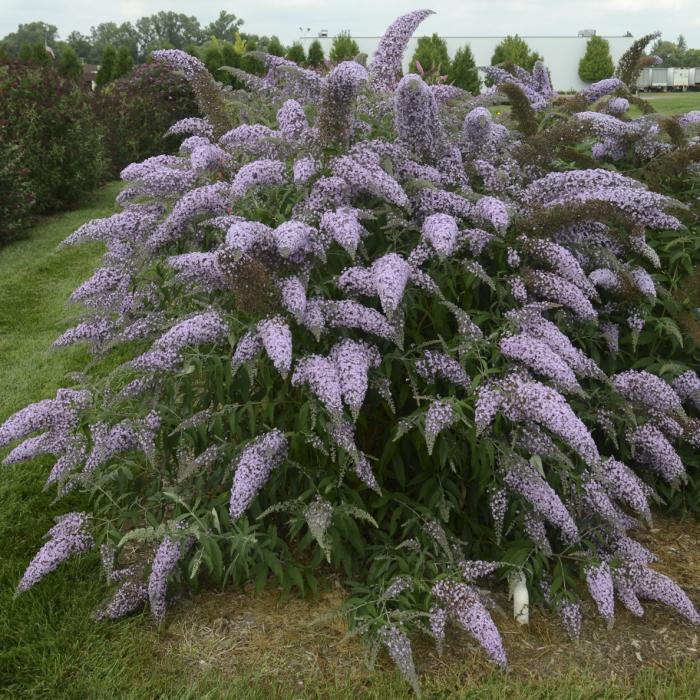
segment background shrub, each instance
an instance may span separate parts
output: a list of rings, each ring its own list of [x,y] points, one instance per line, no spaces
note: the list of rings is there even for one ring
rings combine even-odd
[[[46,213],[67,208],[77,203],[85,193],[99,185],[104,174],[104,156],[102,142],[102,132],[92,109],[92,96],[73,80],[64,78],[50,66],[38,66],[12,62],[0,64],[0,123],[4,125],[3,138],[21,157],[12,168],[19,178],[17,186],[25,192],[24,176],[19,173],[27,171],[30,190],[34,193],[33,213]],[[23,196],[12,191],[12,184],[10,194],[3,192],[3,198],[15,199]],[[3,165],[7,173],[8,161],[5,157]]]
[[[117,56],[116,49],[111,45],[106,47],[103,53],[99,69],[96,76],[95,81],[98,86],[102,86],[111,81],[115,66]]]
[[[609,42],[603,38],[598,36],[592,36],[587,43],[586,51],[579,64],[578,73],[581,80],[589,82],[597,81],[611,76],[614,70],[614,66],[609,48]]]
[[[308,55],[308,62],[309,66],[317,68],[323,65],[325,58],[322,46],[319,40],[315,39],[309,46]]]
[[[470,46],[466,45],[458,49],[448,69],[448,81],[452,84],[468,91],[474,95],[479,94],[481,86],[481,82]]]
[[[28,169],[22,165],[23,153],[18,145],[10,143],[5,136],[6,130],[5,125],[0,125],[0,151],[4,155],[0,162],[0,191],[2,195],[0,199],[0,244],[11,238],[28,224],[34,204],[34,198]]]
[[[333,40],[329,56],[331,61],[336,64],[345,61],[354,59],[360,52],[359,47],[352,37],[350,36],[349,32],[345,31],[338,34]]]
[[[513,36],[509,35],[498,44],[495,49],[491,61],[491,65],[497,65],[507,61],[531,71],[535,62],[543,59],[537,52],[531,51],[527,43],[520,37],[517,34]]]
[[[303,65],[306,61],[306,55],[303,47],[300,42],[294,42],[289,48],[287,52],[287,58],[293,61],[299,65]]]
[[[96,114],[104,129],[109,175],[114,177],[128,164],[166,151],[171,152],[177,142],[163,136],[170,125],[179,119],[198,114],[196,103],[190,86],[181,75],[160,64],[145,64],[136,67],[130,74],[110,84],[95,97]]]
[[[417,43],[417,47],[411,59],[409,66],[409,73],[425,71],[425,77],[431,76],[437,81],[440,75],[447,73],[450,67],[450,61],[446,41],[434,33],[431,37],[424,36],[419,38]],[[418,62],[421,68],[416,67]]]

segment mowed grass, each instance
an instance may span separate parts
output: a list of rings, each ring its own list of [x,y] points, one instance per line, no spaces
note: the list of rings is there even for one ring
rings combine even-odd
[[[147,612],[115,623],[95,623],[93,615],[107,594],[96,553],[66,563],[31,590],[14,599],[12,594],[29,560],[40,547],[55,515],[84,507],[79,494],[56,503],[53,492],[42,489],[51,462],[45,458],[1,470],[0,476],[0,698],[179,700],[220,699],[250,700],[324,698],[341,700],[411,698],[411,691],[383,657],[380,668],[350,678],[333,668],[318,670],[310,660],[307,678],[285,669],[284,650],[280,650],[278,668],[255,667],[238,669],[185,658],[166,650],[163,636],[169,632],[156,630]],[[72,312],[65,304],[72,290],[91,273],[99,261],[100,247],[92,244],[57,250],[56,245],[86,220],[111,214],[118,184],[106,185],[84,209],[43,220],[23,239],[0,250],[0,421],[29,402],[52,396],[66,381],[67,373],[80,371],[89,360],[86,350],[77,348],[52,352],[49,345],[69,323]],[[430,670],[422,679],[424,697],[496,700],[507,698],[566,700],[634,698],[697,699],[700,695],[700,664],[692,662],[665,669],[645,669],[632,680],[594,678],[583,668],[574,668],[555,678],[517,679],[499,671],[475,681],[467,668],[443,665]]]
[[[646,93],[639,93],[640,97],[650,102],[658,114],[670,116],[682,114],[694,110],[700,110],[700,91],[692,91],[694,92]],[[506,114],[510,112],[510,105],[494,105],[489,108],[493,115]],[[627,116],[634,118],[641,116],[643,112],[633,105],[628,112]]]
[[[700,91],[691,91],[693,92],[645,93],[640,93],[640,97],[649,101],[659,113],[666,115],[679,115],[694,110],[700,110]]]

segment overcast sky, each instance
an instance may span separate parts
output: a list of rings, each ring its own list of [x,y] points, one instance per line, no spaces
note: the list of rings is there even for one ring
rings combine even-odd
[[[61,38],[75,29],[87,34],[91,26],[108,21],[130,21],[165,9],[197,16],[203,26],[217,16],[220,9],[225,9],[244,19],[246,31],[259,34],[277,34],[285,44],[300,36],[299,27],[310,28],[312,34],[323,28],[332,34],[347,28],[355,36],[378,36],[397,15],[429,5],[437,13],[424,22],[417,34],[436,32],[444,36],[501,35],[518,33],[522,35],[569,35],[589,27],[604,35],[620,35],[630,30],[636,37],[659,28],[667,39],[674,40],[680,32],[686,36],[689,46],[700,48],[700,2],[696,0],[572,0],[439,0],[426,5],[396,0],[240,0],[228,3],[217,0],[114,0],[110,3],[91,0],[0,0],[0,38],[15,29],[19,23],[40,20],[57,26]]]

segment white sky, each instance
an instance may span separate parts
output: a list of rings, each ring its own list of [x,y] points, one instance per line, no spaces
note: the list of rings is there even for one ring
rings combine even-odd
[[[220,9],[231,11],[245,20],[245,29],[251,33],[277,35],[287,44],[299,36],[299,26],[310,27],[313,35],[321,28],[328,29],[331,35],[346,28],[355,36],[378,36],[397,15],[427,6],[438,13],[426,20],[416,33],[421,34],[436,32],[444,36],[501,35],[518,33],[522,35],[571,35],[584,28],[591,28],[603,35],[620,35],[628,30],[637,36],[659,29],[667,40],[675,40],[679,33],[684,33],[690,47],[700,48],[700,1],[690,0],[438,0],[426,5],[397,0],[240,0],[228,4],[218,0],[114,0],[110,3],[91,0],[0,0],[0,37],[15,30],[19,23],[41,20],[58,26],[60,37],[65,37],[73,28],[87,34],[91,26],[108,21],[119,23],[163,10],[169,10],[197,16],[203,26],[217,16]]]

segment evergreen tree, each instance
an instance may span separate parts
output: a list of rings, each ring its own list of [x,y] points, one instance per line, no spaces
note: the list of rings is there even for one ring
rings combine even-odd
[[[32,47],[29,43],[25,43],[21,45],[18,56],[21,62],[26,63],[32,61],[33,52]]]
[[[306,55],[303,47],[300,42],[295,42],[289,47],[286,58],[292,61],[299,65],[303,65],[306,61]]]
[[[435,33],[430,37],[423,36],[418,39],[417,46],[409,65],[409,72],[424,72],[424,78],[428,78],[428,82],[434,81],[440,74],[444,74],[448,72],[450,68],[450,61],[446,42]]]
[[[47,50],[45,46],[41,43],[37,43],[32,46],[32,61],[40,65],[50,65],[52,61],[51,54]]]
[[[318,68],[324,64],[325,58],[321,42],[316,38],[310,45],[308,51],[308,63],[310,67]]]
[[[133,60],[129,48],[123,45],[118,49],[112,73],[112,80],[115,80],[128,74],[133,68]]]
[[[77,53],[73,47],[69,45],[64,45],[60,53],[57,66],[59,71],[63,76],[77,81],[81,79],[83,75],[83,70],[82,63]]]
[[[223,42],[221,47],[223,66],[238,67],[240,63],[240,56],[236,51],[234,45],[228,42]]]
[[[221,76],[218,72],[222,65],[224,65],[224,61],[222,47],[220,42],[214,38],[205,49],[202,59],[203,62],[211,74],[218,80],[220,80]]]
[[[104,50],[100,66],[95,79],[96,84],[101,87],[108,83],[112,79],[117,53],[113,46],[109,45]]]
[[[542,60],[541,56],[535,52],[531,51],[527,43],[520,37],[517,34],[508,36],[497,45],[491,60],[491,65],[497,65],[505,62],[509,62],[522,67],[530,71],[537,60]]]
[[[348,31],[342,31],[333,40],[330,52],[330,58],[333,63],[338,64],[342,62],[354,59],[360,52],[359,47]]]
[[[481,82],[471,49],[469,45],[466,45],[457,50],[454,58],[451,63],[448,73],[449,82],[456,86],[468,91],[473,95],[480,94]]]
[[[285,56],[285,51],[284,47],[281,42],[277,36],[272,36],[270,39],[267,50],[269,54],[281,57]]]
[[[221,47],[222,66],[239,68],[240,66],[240,56],[236,51],[234,45],[228,42],[222,42]],[[225,84],[229,84],[235,87],[239,87],[239,83],[235,77],[226,71],[220,71],[215,77],[223,83]]]
[[[610,52],[608,40],[598,36],[592,36],[589,40],[586,47],[586,51],[579,64],[578,73],[581,80],[588,82],[594,82],[612,76],[614,69],[613,61]]]

